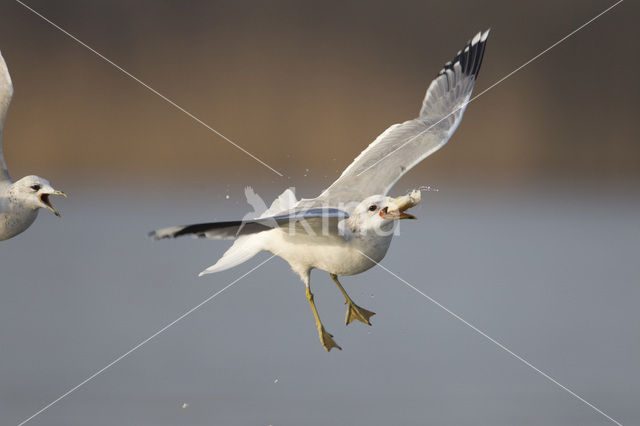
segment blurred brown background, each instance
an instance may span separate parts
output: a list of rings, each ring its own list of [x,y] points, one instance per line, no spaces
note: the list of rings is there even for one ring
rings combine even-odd
[[[3,2],[0,8],[0,47],[8,63],[17,91],[7,121],[4,149],[13,176],[36,172],[51,179],[101,176],[121,185],[134,177],[196,179],[205,178],[224,183],[241,177],[266,180],[282,187],[306,178],[323,185],[333,180],[370,141],[391,124],[415,117],[425,90],[433,76],[478,29],[493,28],[475,95],[612,4],[608,1],[526,2],[453,0],[444,1],[250,2],[220,1],[30,1],[26,3],[286,175],[280,178],[15,2]],[[447,147],[419,166],[413,176],[453,176],[471,180],[484,176],[505,180],[545,176],[605,178],[633,178],[640,176],[640,146],[638,142],[638,4],[626,1],[470,105],[462,125]]]

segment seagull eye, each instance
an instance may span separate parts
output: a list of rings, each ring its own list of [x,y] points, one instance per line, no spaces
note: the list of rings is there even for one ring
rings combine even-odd
[[[372,205],[367,209],[370,211],[376,211],[378,207],[376,207],[378,206],[374,204]]]
[[[36,191],[40,190],[41,186],[37,184],[33,185],[31,187],[32,190]]]

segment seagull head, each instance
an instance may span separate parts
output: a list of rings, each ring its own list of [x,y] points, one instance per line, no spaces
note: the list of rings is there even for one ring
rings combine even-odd
[[[360,230],[362,232],[378,232],[382,234],[386,234],[393,229],[397,220],[404,219],[416,219],[416,217],[406,212],[410,208],[420,203],[421,196],[420,191],[413,191],[409,194],[394,198],[383,195],[377,195],[371,196],[359,203],[350,215],[349,221],[351,221],[352,228]]]
[[[66,198],[67,196],[64,192],[54,189],[46,179],[36,176],[27,176],[13,183],[11,192],[13,197],[25,207],[34,210],[41,208],[48,210],[60,218],[60,213],[54,208],[50,200],[50,195],[55,195],[62,196]]]

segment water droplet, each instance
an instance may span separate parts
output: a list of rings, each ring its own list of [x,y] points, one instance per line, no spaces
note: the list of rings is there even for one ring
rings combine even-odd
[[[439,192],[439,190],[440,189],[429,186],[422,186],[418,188],[420,191],[431,192]]]
[[[225,199],[230,199],[230,197],[227,193],[227,195],[225,195]]]

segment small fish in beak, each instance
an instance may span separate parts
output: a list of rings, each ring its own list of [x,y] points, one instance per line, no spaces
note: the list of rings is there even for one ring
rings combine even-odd
[[[421,200],[421,192],[418,190],[414,190],[409,194],[393,199],[389,205],[380,211],[380,216],[386,219],[392,220],[405,219],[417,219],[416,217],[405,212],[406,210],[419,204]]]
[[[44,193],[40,195],[40,201],[44,204],[46,209],[50,211],[58,217],[61,217],[60,213],[55,209],[51,203],[50,199],[50,195],[56,195],[61,196],[67,198],[67,194],[63,192],[58,190],[54,190],[53,192],[48,193]]]

